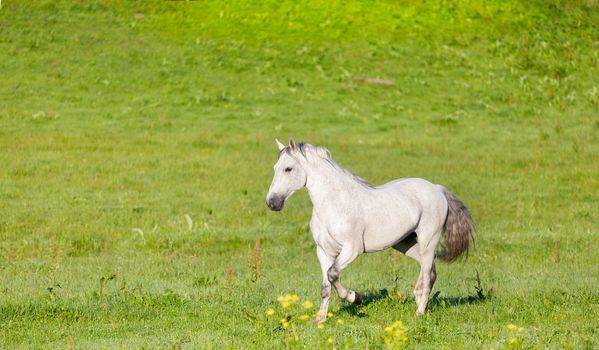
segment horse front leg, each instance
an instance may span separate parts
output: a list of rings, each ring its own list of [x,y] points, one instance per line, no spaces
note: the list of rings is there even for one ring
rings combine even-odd
[[[334,258],[326,254],[322,248],[317,247],[317,254],[321,268],[322,274],[321,297],[321,301],[319,311],[317,317],[312,321],[317,324],[322,323],[326,321],[328,309],[331,293],[331,284],[328,278],[328,271],[334,262]]]
[[[334,286],[340,298],[344,299],[347,301],[358,305],[362,303],[362,299],[360,295],[354,291],[344,288],[341,284],[339,276],[341,271],[344,269],[360,255],[361,251],[352,245],[348,245],[343,247],[332,266],[328,269],[327,274],[328,281]]]

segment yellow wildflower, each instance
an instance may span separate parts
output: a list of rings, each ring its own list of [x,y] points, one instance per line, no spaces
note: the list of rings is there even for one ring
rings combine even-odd
[[[313,307],[313,303],[312,302],[307,300],[307,301],[304,302],[303,305],[304,308],[309,309]]]
[[[304,321],[308,320],[309,318],[309,316],[307,315],[304,315],[300,316],[300,319]]]
[[[334,316],[335,315],[331,312],[328,312],[327,316],[330,318]]]
[[[334,341],[330,336],[327,340],[327,343],[331,345],[335,342]]]
[[[390,326],[385,327],[384,330],[386,333],[383,338],[386,344],[393,347],[398,346],[401,348],[408,340],[408,338],[405,334],[406,328],[401,321],[396,321]]]
[[[510,332],[514,332],[518,330],[518,327],[516,325],[512,324],[508,324],[508,326],[507,327]]]
[[[299,297],[295,294],[285,294],[287,295],[279,296],[277,299],[281,305],[281,307],[285,308],[285,309],[296,303],[299,299]]]
[[[319,310],[316,314],[316,316],[323,316],[325,312],[324,310]]]
[[[282,326],[282,327],[287,328],[289,326],[289,322],[287,318],[284,318],[280,320],[280,322]]]
[[[404,328],[404,326],[402,322],[398,320],[399,321],[394,322],[392,326],[392,327],[397,328]]]
[[[344,323],[344,321],[340,319],[338,319],[337,322],[339,325],[343,325]]]
[[[266,313],[268,316],[272,316],[275,312],[275,310],[271,308],[267,309]]]

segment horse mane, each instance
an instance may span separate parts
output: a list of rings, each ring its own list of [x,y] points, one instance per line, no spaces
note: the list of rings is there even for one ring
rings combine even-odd
[[[372,184],[366,180],[352,173],[348,170],[344,168],[340,165],[333,159],[329,150],[323,147],[315,146],[310,144],[302,143],[297,143],[297,149],[304,157],[304,158],[308,159],[307,154],[313,155],[318,159],[323,160],[335,169],[345,175],[350,177],[358,183],[366,187],[371,188],[375,188]],[[288,145],[280,153],[284,152],[288,154],[288,155],[292,155],[292,151]]]

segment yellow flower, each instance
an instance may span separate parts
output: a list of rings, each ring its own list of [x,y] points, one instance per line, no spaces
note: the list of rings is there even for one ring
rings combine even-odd
[[[309,316],[307,315],[304,315],[300,316],[300,319],[304,321],[308,320],[309,318]]]
[[[299,299],[299,297],[295,294],[287,294],[283,296],[279,296],[277,299],[283,308],[287,308],[292,305],[296,303]]]
[[[307,300],[307,301],[304,302],[303,305],[304,308],[309,309],[313,307],[313,303],[312,302]]]
[[[400,346],[408,341],[408,337],[405,334],[406,328],[401,321],[396,321],[390,326],[385,327],[384,330],[386,333],[384,336],[384,340],[385,344],[390,345],[394,344]]]
[[[514,332],[518,330],[518,327],[516,325],[512,324],[508,324],[508,326],[507,327],[510,332]]]
[[[339,325],[343,325],[344,323],[344,321],[340,319],[338,319],[337,322]]]
[[[328,312],[327,316],[330,318],[334,316],[335,315],[331,312]]]
[[[327,340],[327,343],[331,345],[335,342],[334,341],[330,336]]]
[[[316,314],[316,316],[323,316],[325,312],[324,310],[319,310]]]
[[[398,320],[399,321],[394,322],[392,326],[392,327],[397,328],[404,328],[403,324],[402,322]]]
[[[267,309],[266,313],[268,316],[272,316],[275,312],[275,310],[271,308]]]
[[[285,328],[287,328],[289,326],[289,322],[287,318],[284,318],[280,320],[281,325]]]

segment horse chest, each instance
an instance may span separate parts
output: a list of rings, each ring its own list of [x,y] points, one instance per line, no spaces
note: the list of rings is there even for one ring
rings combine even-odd
[[[319,232],[315,234],[313,232],[313,238],[317,246],[321,248],[328,253],[339,253],[342,247],[341,243],[336,240],[326,232]]]
[[[361,240],[363,230],[359,224],[354,220],[347,219],[340,215],[336,217],[327,217],[313,216],[311,223],[311,228],[313,239],[318,246],[330,252],[339,252],[343,246],[351,242],[352,243],[357,240]]]

